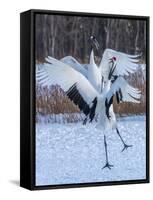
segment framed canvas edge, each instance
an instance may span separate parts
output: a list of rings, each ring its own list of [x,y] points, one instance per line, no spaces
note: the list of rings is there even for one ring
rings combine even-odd
[[[31,10],[21,13],[22,14],[26,13],[26,12],[30,13],[31,18],[30,27],[31,25],[30,34],[30,47],[31,51],[30,58],[30,70],[31,68],[30,77],[30,83],[31,81],[30,88],[29,98],[30,100],[30,114],[31,118],[30,129],[30,138],[31,166],[30,176],[31,181],[30,186],[25,188],[32,190],[53,189],[72,188],[89,187],[102,186],[125,185],[130,184],[134,184],[149,183],[150,181],[150,147],[149,134],[150,114],[149,110],[150,104],[149,100],[150,92],[149,94],[150,82],[150,77],[149,73],[150,69],[150,60],[149,62],[150,56],[150,17],[148,16],[143,16],[112,14],[90,13],[82,12],[60,11],[45,10],[31,9]],[[67,15],[82,16],[101,17],[120,18],[131,19],[146,20],[146,60],[147,69],[146,78],[147,81],[146,86],[146,97],[147,101],[146,106],[146,138],[147,136],[146,143],[146,179],[116,181],[100,182],[82,183],[67,184],[49,185],[36,185],[36,177],[35,164],[36,166],[35,157],[35,25],[35,15],[38,14],[48,14]],[[22,184],[20,184],[23,188]]]
[[[150,18],[150,16],[144,15],[134,15],[118,14],[113,14],[103,13],[87,12],[71,11],[67,11],[51,10],[35,9],[31,9],[29,10],[28,10],[24,12],[21,13],[24,13],[29,12],[33,15],[38,14],[49,14],[62,15],[79,16],[99,17],[108,18],[117,18],[132,19],[136,19],[149,20]]]

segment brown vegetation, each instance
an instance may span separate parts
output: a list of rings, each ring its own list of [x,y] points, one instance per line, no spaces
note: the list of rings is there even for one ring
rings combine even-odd
[[[54,86],[49,87],[51,88],[46,87],[42,87],[39,85],[37,85],[36,90],[36,112],[42,115],[54,114],[65,113],[76,113],[80,112],[79,108],[72,102],[70,101],[62,89],[58,85]],[[138,114],[142,114],[145,113],[146,97],[146,93],[145,95],[146,90],[145,86],[146,86],[145,80],[143,80],[143,75],[141,72],[137,72],[135,75],[131,75],[128,79],[129,83],[133,86],[139,88],[142,94],[141,98],[141,102],[139,104],[131,103],[123,103],[117,104],[114,96],[114,107],[115,113],[117,113],[120,115]]]

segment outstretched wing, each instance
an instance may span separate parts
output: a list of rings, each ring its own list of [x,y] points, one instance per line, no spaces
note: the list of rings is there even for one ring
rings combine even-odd
[[[110,106],[113,104],[113,97],[116,96],[117,103],[124,102],[140,103],[140,100],[141,94],[140,90],[129,85],[127,81],[122,77],[118,77],[111,86],[111,87],[108,93],[107,94],[105,101],[106,113],[106,114],[109,119],[109,110]]]
[[[109,65],[110,59],[114,58],[115,59],[116,67],[115,71],[114,71],[113,75],[118,75],[116,76],[122,75],[120,76],[129,75],[129,73],[134,73],[137,69],[139,65],[139,59],[140,55],[131,55],[127,54],[117,51],[110,49],[106,49],[104,52],[102,59],[100,63],[101,72],[102,74],[105,78],[109,76],[108,75],[110,70],[110,63]]]
[[[79,63],[74,57],[70,56],[67,56],[59,60],[62,62],[67,64],[82,74],[86,77],[87,77],[87,70],[84,66],[84,65]]]
[[[55,84],[56,84],[60,85],[62,89],[66,92],[67,96],[83,111],[85,115],[89,115],[90,118],[92,118],[94,112],[95,113],[96,108],[97,100],[98,93],[86,78],[80,73],[67,64],[64,63],[58,60],[51,57],[50,58],[45,60],[49,63],[45,63],[40,67],[39,67],[36,74],[36,78],[37,82],[43,86],[49,86]]]
[[[116,98],[118,103],[123,102],[127,102],[140,103],[140,100],[141,94],[140,90],[129,85],[127,81],[122,77],[118,77],[111,86],[106,98],[109,102],[111,98],[115,95],[116,95]]]

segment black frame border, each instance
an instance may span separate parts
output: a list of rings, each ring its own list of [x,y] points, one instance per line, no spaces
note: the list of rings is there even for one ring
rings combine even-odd
[[[150,183],[150,147],[149,149],[150,143],[149,131],[150,119],[149,106],[150,108],[149,98],[150,78],[149,74],[150,70],[150,61],[149,63],[150,55],[150,16],[121,15],[113,14],[88,13],[80,12],[58,11],[44,10],[39,10],[31,9],[33,10],[26,11],[20,14],[20,186],[32,190],[51,189],[70,188],[89,187],[98,186],[121,185],[129,184]],[[36,186],[35,161],[35,20],[36,14],[46,14],[70,16],[94,17],[124,19],[143,20],[147,21],[146,22],[146,63],[147,67],[146,76],[146,114],[146,179],[131,180],[117,181],[99,182],[81,183],[68,184],[56,185],[46,185]]]

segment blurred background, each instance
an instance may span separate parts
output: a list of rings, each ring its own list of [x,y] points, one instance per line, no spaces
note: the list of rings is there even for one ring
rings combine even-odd
[[[104,17],[106,18],[94,17],[70,16],[37,14],[35,26],[36,63],[42,63],[45,61],[45,57],[50,56],[60,59],[66,56],[70,55],[77,59],[81,63],[89,63],[89,59],[91,48],[88,38],[92,35],[96,36],[100,46],[99,52],[95,52],[95,59],[97,64],[99,64],[103,53],[106,48],[109,48],[131,54],[142,54],[139,65],[141,66],[136,73],[126,78],[130,84],[140,89],[142,93],[141,102],[140,104],[122,103],[116,106],[115,102],[115,111],[119,116],[132,115],[140,115],[145,114],[146,96],[146,25],[146,21],[141,19],[137,20],[133,19],[119,19]],[[79,110],[67,97],[59,86],[51,86],[50,88],[44,87],[43,89],[40,85],[36,85],[36,121],[38,122],[44,120],[47,122],[76,122],[84,119],[84,115]]]

